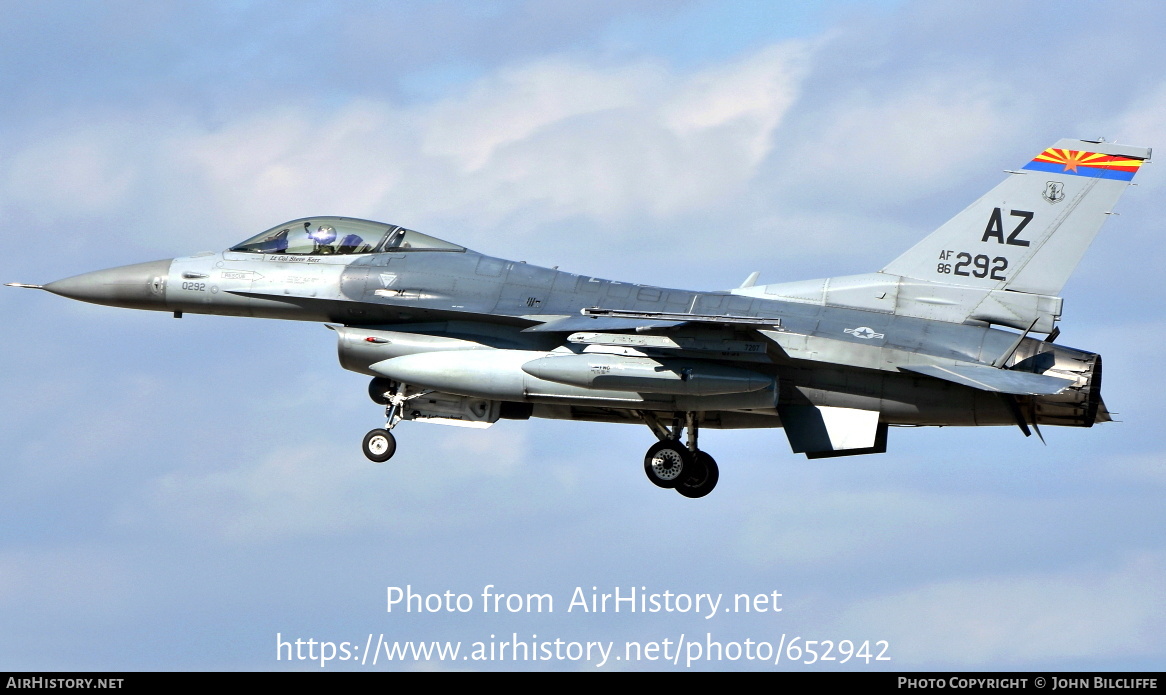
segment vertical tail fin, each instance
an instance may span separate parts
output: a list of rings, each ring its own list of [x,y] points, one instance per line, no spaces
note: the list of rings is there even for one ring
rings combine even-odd
[[[1010,171],[1008,178],[884,268],[882,273],[920,280],[992,290],[1003,289],[1041,295],[1058,295],[1116,202],[1144,161],[1150,159],[1151,149],[1111,143],[1064,139],[1039,154],[1019,171]]]

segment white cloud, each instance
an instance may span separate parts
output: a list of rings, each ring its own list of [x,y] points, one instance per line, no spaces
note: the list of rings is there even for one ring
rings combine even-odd
[[[932,495],[904,490],[831,491],[823,490],[797,490],[783,496],[767,508],[754,511],[745,523],[738,539],[739,551],[744,560],[758,565],[811,566],[848,561],[888,551],[884,539],[897,537],[900,530],[914,528],[916,536],[932,536],[936,527],[956,526],[964,516],[966,504],[941,495]]]
[[[1147,554],[1132,558],[1120,566],[1104,570],[1085,568],[1069,572],[1004,575],[959,579],[931,584],[857,603],[840,618],[840,626],[847,631],[889,641],[896,662],[908,666],[973,667],[991,664],[1016,666],[1046,660],[1119,657],[1166,656],[1163,644],[1166,609],[1166,559],[1159,554]]]
[[[642,90],[647,86],[658,87],[660,79],[649,65],[620,66],[605,71],[563,59],[551,59],[506,69],[477,81],[466,94],[453,97],[421,110],[424,115],[424,133],[420,154],[448,158],[456,162],[461,173],[472,173],[485,167],[500,147],[530,139],[538,131],[565,120],[611,110],[635,109],[646,97]]]
[[[452,221],[475,230],[488,230],[519,215],[529,224],[583,216],[602,219],[643,213],[666,218],[739,195],[771,148],[773,133],[795,100],[807,52],[802,44],[783,44],[693,75],[677,74],[649,61],[600,66],[568,58],[547,58],[498,70],[440,101],[403,107],[368,99],[318,111],[286,104],[234,116],[218,127],[208,128],[192,116],[159,118],[149,127],[125,123],[121,114],[98,116],[96,125],[63,124],[13,155],[0,169],[0,202],[15,201],[50,212],[64,208],[82,214],[114,209],[160,211],[146,200],[166,200],[161,211],[191,210],[186,220],[149,220],[140,233],[156,234],[157,224],[221,230],[225,218],[234,226],[263,227],[294,216],[326,213],[383,218],[422,228],[435,220]]]
[[[43,548],[0,552],[0,606],[13,609],[36,610],[44,620],[53,616],[106,615],[115,615],[134,599],[125,588],[132,574],[108,553],[91,548]]]
[[[1166,141],[1166,82],[1154,89],[1146,90],[1146,95],[1139,99],[1124,112],[1110,119],[1103,127],[1115,141],[1142,146],[1162,146]],[[1156,189],[1162,187],[1166,181],[1163,176],[1157,173],[1156,167],[1150,166],[1143,169],[1136,178],[1139,185]]]
[[[122,509],[120,522],[129,525],[173,524],[199,535],[210,533],[232,543],[259,543],[278,538],[328,536],[370,527],[414,532],[423,527],[431,530],[471,522],[476,513],[469,508],[447,509],[437,518],[423,511],[433,499],[465,486],[506,488],[524,460],[526,448],[523,430],[503,428],[486,432],[446,428],[440,435],[408,451],[403,443],[392,461],[378,466],[367,462],[351,444],[342,448],[301,442],[277,448],[258,460],[223,461],[213,470],[184,469],[158,477],[146,492],[143,508]],[[476,497],[478,503],[490,507],[488,514],[505,513],[504,494]]]
[[[29,145],[7,157],[0,174],[0,200],[23,205],[45,217],[53,213],[90,214],[109,211],[122,204],[139,179],[140,154],[135,152],[130,130],[115,121],[81,124],[56,133],[44,132]]]
[[[699,137],[721,128],[733,128],[739,138],[738,147],[750,166],[760,163],[771,149],[773,132],[796,99],[800,79],[804,70],[806,47],[799,44],[773,46],[737,62],[708,69],[684,81],[667,101],[661,113],[669,128],[682,137]]]
[[[312,214],[350,214],[375,210],[385,196],[399,184],[404,173],[402,161],[408,158],[407,123],[401,123],[395,111],[377,102],[356,102],[334,112],[314,113],[287,108],[247,115],[213,132],[188,128],[168,135],[165,151],[158,154],[176,163],[180,169],[191,173],[202,194],[233,220],[266,220],[259,225],[270,225],[292,216]]]
[[[790,182],[800,182],[844,205],[855,202],[866,204],[884,199],[898,203],[948,188],[955,177],[991,164],[1000,151],[1007,151],[1022,116],[1010,102],[1008,84],[970,75],[935,75],[914,79],[893,90],[873,92],[859,91],[830,101],[813,122],[812,136],[794,147],[790,155]],[[984,191],[971,191],[958,197],[960,203],[968,203]]]
[[[545,220],[582,215],[601,218],[643,210],[659,216],[674,215],[740,189],[770,149],[771,135],[795,98],[804,50],[796,45],[767,49],[739,62],[692,76],[674,75],[646,62],[602,68],[556,58],[504,70],[473,83],[462,93],[434,103],[401,109],[373,101],[351,106],[311,121],[301,113],[262,113],[210,135],[195,134],[183,149],[192,153],[221,196],[235,199],[231,207],[273,208],[311,201],[368,214],[397,209],[415,226],[430,218],[460,218],[482,229],[523,211]]]
[[[1166,459],[1161,452],[1140,454],[1115,454],[1107,458],[1103,466],[1098,472],[1098,477],[1103,481],[1109,482],[1115,479],[1141,486],[1166,486]]]

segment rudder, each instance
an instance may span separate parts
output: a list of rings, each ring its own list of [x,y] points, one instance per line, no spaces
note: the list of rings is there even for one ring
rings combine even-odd
[[[932,282],[994,290],[1006,290],[1043,295],[1058,295],[1115,204],[1144,161],[1150,159],[1151,149],[1103,142],[1064,139],[1039,154],[1019,171],[1009,171],[1008,178],[882,269],[882,273]]]

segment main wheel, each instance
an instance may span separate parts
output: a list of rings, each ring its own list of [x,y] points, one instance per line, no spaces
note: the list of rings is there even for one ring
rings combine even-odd
[[[382,463],[389,460],[395,453],[396,446],[395,437],[386,429],[374,429],[367,433],[363,440],[362,447],[365,456],[371,461],[378,463]]]
[[[645,456],[644,465],[646,475],[652,483],[661,488],[675,488],[680,482],[687,468],[692,465],[692,457],[689,451],[677,441],[670,440],[658,442],[649,449]]]
[[[700,498],[710,493],[715,487],[719,479],[719,468],[713,457],[703,451],[698,450],[694,458],[691,473],[687,474],[676,488],[677,492],[683,496],[690,498]]]

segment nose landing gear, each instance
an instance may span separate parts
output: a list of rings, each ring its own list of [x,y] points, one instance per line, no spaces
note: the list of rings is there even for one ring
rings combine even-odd
[[[690,498],[700,498],[710,493],[719,481],[719,469],[714,458],[697,448],[698,426],[698,413],[686,412],[683,417],[688,431],[687,446],[680,443],[682,428],[680,415],[675,416],[671,430],[663,425],[656,414],[648,411],[640,411],[640,416],[660,441],[649,448],[644,461],[645,472],[650,482],[661,488],[677,490],[681,495]]]
[[[409,396],[405,395],[406,390],[402,384],[386,379],[377,377],[369,383],[369,396],[375,402],[386,407],[386,427],[372,430],[366,434],[362,443],[362,451],[369,460],[379,464],[392,458],[396,450],[396,441],[391,431],[402,419],[403,406],[407,401],[430,392],[424,391]]]

